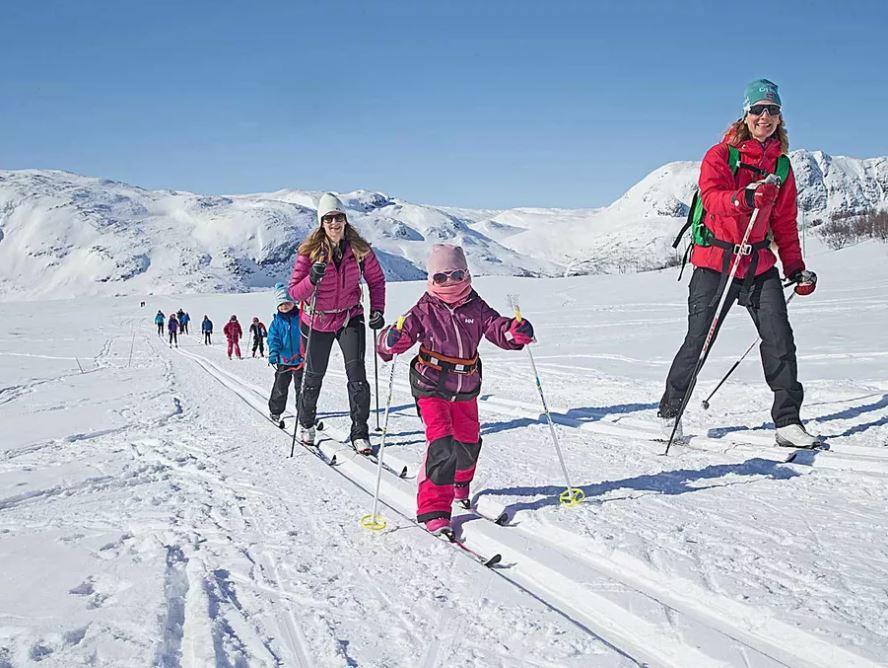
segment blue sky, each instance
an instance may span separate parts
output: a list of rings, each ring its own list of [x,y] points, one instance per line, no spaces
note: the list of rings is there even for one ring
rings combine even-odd
[[[887,2],[621,2],[617,3],[499,0],[304,2],[109,2],[7,2],[0,26],[0,169],[55,168],[126,181],[140,186],[217,193],[257,192],[285,188],[383,191],[417,202],[480,207],[537,206],[581,207],[606,205],[655,167],[672,160],[697,160],[739,114],[744,84],[763,76],[780,84],[792,146],[857,157],[888,155],[888,76],[883,33],[888,21]]]

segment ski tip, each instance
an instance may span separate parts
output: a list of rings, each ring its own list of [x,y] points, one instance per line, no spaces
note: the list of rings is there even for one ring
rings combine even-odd
[[[332,466],[334,466],[338,465],[337,456],[335,453],[330,461],[330,465]]]
[[[408,469],[406,465],[405,465],[401,471],[399,475],[399,477],[403,479],[407,477]]]
[[[458,505],[462,508],[466,510],[471,510],[471,504],[469,500],[465,499],[462,499],[458,501]]]
[[[502,512],[494,521],[496,525],[502,526],[506,526],[509,522],[510,518],[507,512]]]
[[[323,421],[317,421],[315,427],[318,431],[323,431],[324,429],[324,425]]]
[[[495,554],[484,562],[484,566],[489,567],[487,568],[492,568],[500,564],[503,558],[500,553]]]

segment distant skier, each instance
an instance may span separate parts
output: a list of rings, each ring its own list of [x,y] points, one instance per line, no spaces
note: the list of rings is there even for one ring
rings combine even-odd
[[[814,292],[817,276],[806,268],[799,242],[796,180],[786,155],[789,147],[777,84],[763,79],[752,82],[746,87],[743,114],[727,131],[721,142],[710,148],[703,159],[699,178],[700,198],[705,209],[704,220],[710,243],[694,245],[691,260],[695,267],[689,286],[688,331],[669,371],[658,414],[665,421],[663,433],[681,435],[680,410],[711,326],[722,291],[726,289],[728,294],[719,325],[735,300],[747,309],[761,338],[760,352],[766,380],[774,394],[771,415],[775,425],[777,444],[792,447],[815,447],[819,442],[802,427],[799,413],[803,400],[803,386],[798,382],[796,348],[776,259],[769,246],[776,244],[785,276],[796,285],[795,292],[803,296]],[[739,252],[741,256],[735,280],[726,286],[729,268]],[[782,160],[786,173],[780,186],[764,179],[780,170]],[[759,210],[745,248],[739,248],[752,215]],[[735,151],[738,163],[734,164],[730,155]]]
[[[189,334],[188,327],[190,321],[190,315],[185,311],[179,318],[181,331],[185,334]]]
[[[410,363],[409,382],[425,427],[427,446],[423,467],[418,476],[417,521],[424,523],[428,531],[438,534],[450,532],[451,506],[454,500],[467,500],[481,446],[477,399],[481,386],[481,365],[477,348],[483,336],[505,350],[519,350],[533,341],[534,331],[531,322],[502,316],[485,302],[473,289],[463,249],[458,246],[438,244],[433,247],[427,260],[428,280],[427,291],[406,315],[402,330],[390,326],[381,332],[377,349],[381,357],[388,362],[394,354],[405,353],[416,341],[420,342],[419,354]]]
[[[233,352],[237,355],[238,359],[242,359],[241,353],[239,345],[239,341],[242,337],[243,333],[241,326],[237,319],[236,315],[232,315],[229,321],[222,330],[227,338],[227,346],[228,358],[232,359]]]
[[[166,318],[164,314],[161,310],[158,310],[154,320],[157,330],[158,336],[163,337],[164,333],[164,325],[166,321]]]
[[[205,315],[201,324],[201,330],[204,336],[204,345],[212,345],[211,336],[213,332],[213,324],[211,320]]]
[[[179,323],[175,314],[171,314],[167,326],[169,334],[169,347],[172,348],[174,344],[178,348],[178,337]]]
[[[259,321],[258,317],[253,317],[249,330],[252,337],[252,357],[256,357],[257,348],[261,357],[265,357],[264,346],[264,341],[268,334],[266,327],[263,323]]]
[[[313,443],[318,399],[334,341],[340,346],[345,366],[351,420],[350,439],[356,451],[367,454],[371,452],[368,424],[370,405],[370,390],[365,368],[366,330],[360,283],[362,275],[368,287],[370,300],[369,327],[376,331],[384,326],[385,276],[371,247],[348,221],[343,203],[331,193],[325,193],[317,204],[318,226],[300,245],[289,284],[289,296],[304,305],[300,311],[306,343],[306,375],[302,400],[304,405],[300,417],[303,443]],[[316,295],[315,313],[310,312],[312,295]]]
[[[274,286],[277,309],[268,332],[268,361],[275,369],[275,377],[268,404],[270,419],[282,427],[281,417],[286,408],[289,387],[291,380],[295,389],[294,404],[299,407],[300,391],[303,373],[303,358],[301,350],[301,337],[299,329],[299,313],[288,293],[287,286],[283,283],[279,283]]]

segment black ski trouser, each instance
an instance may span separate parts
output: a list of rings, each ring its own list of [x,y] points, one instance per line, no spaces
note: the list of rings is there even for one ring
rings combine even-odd
[[[204,344],[207,345],[211,345],[211,332],[204,332]]]
[[[303,370],[301,367],[281,367],[275,370],[274,382],[268,404],[270,414],[275,415],[282,415],[286,409],[289,387],[291,380],[295,389],[294,405],[299,406],[299,394],[302,380]]]
[[[171,346],[175,343],[176,346],[178,346],[177,336],[177,332],[171,330],[169,333],[169,345]]]
[[[747,309],[761,337],[760,353],[766,381],[774,394],[771,414],[776,427],[801,423],[799,415],[804,396],[803,387],[798,381],[796,351],[792,329],[789,322],[784,293],[778,270],[773,268],[754,279],[749,295],[742,295],[742,280],[736,279],[732,282],[719,323],[720,328],[732,304],[742,297],[741,303],[748,302]],[[700,267],[694,269],[689,288],[688,309],[688,331],[684,341],[674,359],[667,378],[665,391],[660,401],[659,410],[661,416],[671,417],[678,413],[716,310],[721,273]],[[712,350],[713,340],[707,353]]]
[[[164,323],[161,323],[157,325],[158,331],[158,335],[162,337],[164,332]]]
[[[258,348],[260,356],[264,357],[264,341],[262,337],[254,337],[252,345],[252,354],[254,357]]]
[[[309,332],[306,324],[302,322],[301,329],[304,345],[308,345],[306,356],[305,385],[300,408],[300,423],[304,426],[311,426],[316,422],[317,403],[322,383],[328,364],[333,342],[337,341],[344,357],[351,421],[351,439],[369,438],[368,421],[370,409],[370,388],[366,376],[365,362],[366,342],[366,333],[363,314],[350,319],[345,326],[334,332],[311,331],[310,343],[308,340]]]

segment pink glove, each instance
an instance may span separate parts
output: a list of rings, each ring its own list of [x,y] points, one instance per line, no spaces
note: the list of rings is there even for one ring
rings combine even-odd
[[[534,332],[532,324],[526,319],[519,320],[513,319],[509,329],[513,342],[520,345],[527,345],[534,341]]]

